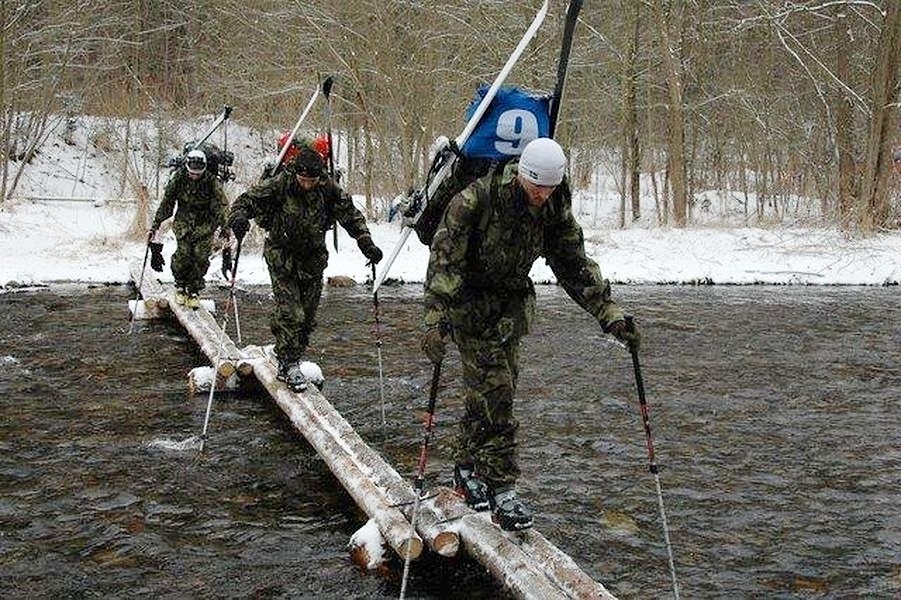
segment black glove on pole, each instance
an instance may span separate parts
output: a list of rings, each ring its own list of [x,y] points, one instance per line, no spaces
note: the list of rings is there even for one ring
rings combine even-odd
[[[357,243],[359,248],[370,263],[376,264],[381,261],[383,257],[383,253],[373,242],[371,235],[367,234],[364,234],[357,239]]]
[[[154,271],[162,272],[165,261],[162,254],[163,243],[158,243],[150,242],[148,244],[151,254],[151,266]]]
[[[233,268],[233,263],[231,251],[230,247],[227,246],[222,249],[222,256],[221,258],[222,262],[221,271],[224,278],[229,278],[231,272]]]
[[[249,230],[250,226],[248,218],[242,214],[238,213],[232,217],[230,226],[235,235],[239,245]]]

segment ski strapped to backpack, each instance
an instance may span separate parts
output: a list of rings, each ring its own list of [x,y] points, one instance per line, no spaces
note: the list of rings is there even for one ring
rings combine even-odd
[[[435,156],[427,176],[425,185],[400,202],[405,205],[402,211],[404,215],[404,226],[399,239],[386,261],[378,277],[372,285],[374,294],[384,281],[392,265],[406,241],[413,227],[421,217],[424,209],[444,181],[450,175],[463,147],[481,120],[503,83],[546,17],[548,10],[549,0],[545,0],[525,33],[501,70],[473,112],[461,133],[452,142],[445,139],[443,145],[436,149]]]
[[[181,168],[189,151],[197,149],[203,151],[206,156],[207,170],[223,182],[234,179],[235,175],[230,169],[234,161],[234,154],[227,150],[227,137],[226,141],[226,148],[222,149],[208,141],[211,136],[222,124],[227,122],[234,107],[226,105],[208,130],[200,139],[186,143],[183,147],[181,156],[170,158],[166,166],[172,169]]]
[[[584,0],[570,0],[567,10],[562,42],[557,68],[556,83],[551,99],[548,137],[554,138],[564,89],[576,23]]]
[[[340,174],[336,172],[334,159],[332,129],[331,128],[331,90],[334,83],[334,78],[329,76],[322,82],[321,89],[325,99],[326,123],[326,133],[328,145],[327,160],[328,171],[330,179],[337,185],[339,184]],[[338,238],[337,223],[333,223],[332,227],[333,235],[333,245],[336,251],[338,251]]]
[[[276,160],[265,167],[261,180],[269,178],[277,174],[282,167],[285,156],[291,147],[301,126],[315,103],[320,93],[320,86],[317,86],[301,113],[298,119],[287,138],[282,145]]]
[[[411,227],[422,243],[430,246],[449,202],[455,195],[492,170],[500,169],[503,165],[519,156],[526,145],[535,138],[548,136],[548,126],[550,95],[529,92],[516,87],[505,86],[499,89],[488,110],[458,155],[451,172],[425,204],[418,219]],[[487,86],[481,86],[467,111],[467,116],[473,112],[487,91]]]

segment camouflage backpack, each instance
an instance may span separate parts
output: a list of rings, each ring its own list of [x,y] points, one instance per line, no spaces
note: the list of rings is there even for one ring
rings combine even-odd
[[[212,174],[224,183],[234,179],[235,175],[231,170],[234,160],[234,155],[232,152],[220,149],[217,145],[207,142],[200,144],[199,147],[195,147],[196,142],[191,141],[184,145],[181,160],[190,150],[197,149],[203,151],[206,156],[206,167],[208,172]]]

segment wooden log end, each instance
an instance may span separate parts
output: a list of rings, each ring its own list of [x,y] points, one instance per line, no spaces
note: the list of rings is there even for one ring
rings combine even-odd
[[[417,559],[421,555],[423,548],[422,540],[418,537],[407,538],[402,546],[399,550],[399,555],[401,559],[406,560],[408,553],[410,559],[413,560]]]
[[[239,360],[237,364],[237,370],[239,374],[243,377],[248,377],[252,375],[254,371],[253,362],[246,360]]]
[[[231,391],[237,389],[238,382],[236,376],[223,377],[219,374],[214,372],[213,367],[198,367],[191,370],[188,374],[188,382],[187,386],[189,395],[194,395],[210,391],[210,387],[215,380],[215,391]]]
[[[448,531],[444,531],[436,535],[432,543],[434,551],[439,555],[445,557],[454,557],[460,552],[460,543],[459,536],[456,532]]]
[[[353,563],[362,568],[368,570],[375,570],[380,568],[384,563],[384,555],[381,555],[376,561],[371,557],[368,548],[365,546],[354,546],[350,548],[350,556]]]
[[[159,311],[155,305],[149,304],[145,301],[135,300],[129,300],[128,305],[129,312],[135,320],[152,320],[160,317]]]
[[[233,362],[229,360],[224,360],[219,363],[217,369],[217,373],[222,377],[226,379],[230,377],[236,372],[236,368]]]

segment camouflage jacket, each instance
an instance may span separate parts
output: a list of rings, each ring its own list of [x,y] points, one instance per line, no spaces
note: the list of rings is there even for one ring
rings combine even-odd
[[[623,311],[611,300],[609,283],[603,278],[597,263],[586,256],[582,231],[571,212],[571,192],[565,180],[541,208],[529,207],[522,189],[515,180],[516,165],[514,161],[478,180],[451,200],[432,244],[425,288],[425,322],[427,326],[445,324],[468,335],[482,337],[506,337],[528,333],[534,313],[534,290],[528,273],[535,259],[544,256],[561,286],[584,309],[594,316],[605,329],[614,321],[623,319]]]
[[[217,228],[224,225],[229,203],[219,181],[207,171],[200,179],[191,180],[184,169],[179,169],[167,183],[161,203],[156,212],[151,229],[155,230],[175,212],[173,229],[178,237],[188,234],[200,237],[211,236]]]
[[[328,254],[325,237],[328,230],[337,222],[355,239],[369,233],[364,216],[354,205],[350,196],[329,179],[309,192],[303,191],[297,184],[294,176],[284,170],[274,176],[264,180],[239,196],[232,207],[229,222],[239,213],[250,219],[254,219],[258,225],[267,231],[266,247],[264,251],[268,257],[282,256],[282,263],[288,257],[307,263],[312,261],[307,270],[314,273],[325,268]]]

